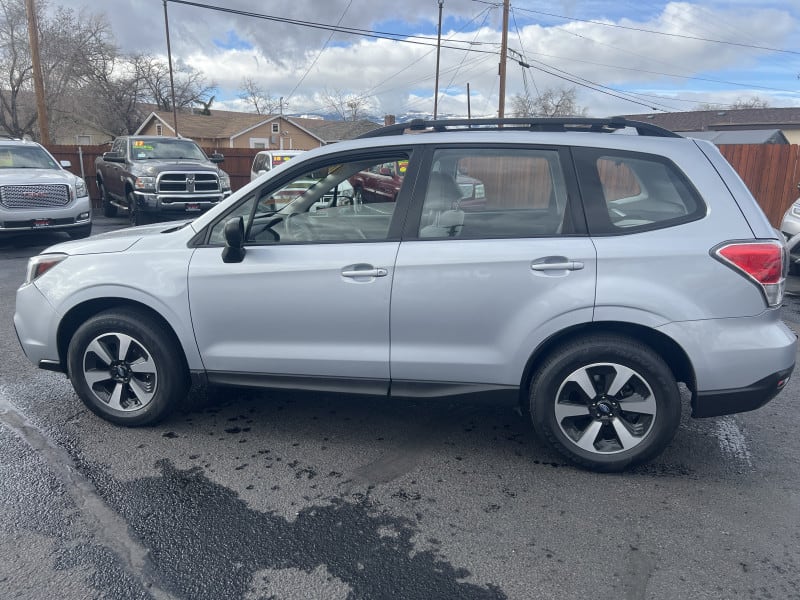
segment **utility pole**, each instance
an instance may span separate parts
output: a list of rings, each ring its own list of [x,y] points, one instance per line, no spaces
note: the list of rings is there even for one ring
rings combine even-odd
[[[503,23],[501,43],[501,49],[499,69],[499,98],[498,117],[504,119],[506,84],[506,65],[508,46],[508,27],[510,0],[504,0],[503,7]]]
[[[37,111],[37,118],[39,126],[40,136],[41,143],[46,147],[50,145],[49,126],[40,56],[39,47],[38,22],[34,0],[26,0],[26,7],[29,38],[33,71],[34,87],[36,99]]]
[[[173,127],[175,136],[178,137],[177,109],[176,105],[174,81],[169,29],[167,5],[167,0],[161,0],[163,1],[167,46],[170,81],[173,118]]]
[[[442,20],[443,0],[438,0],[438,25],[437,48],[436,64],[435,83],[434,110],[432,119],[437,120],[438,108],[439,78],[440,62],[441,36]]]
[[[470,84],[471,83],[467,82],[467,103],[468,115],[468,119],[471,119],[471,99]]]

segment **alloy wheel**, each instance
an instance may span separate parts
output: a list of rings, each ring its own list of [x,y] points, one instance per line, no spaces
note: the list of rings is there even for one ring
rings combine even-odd
[[[595,363],[577,369],[567,376],[560,385],[556,395],[554,410],[556,420],[561,431],[571,443],[584,451],[603,454],[615,454],[633,449],[644,441],[653,428],[657,411],[657,403],[651,387],[642,375],[630,368],[617,363]]]
[[[156,392],[158,383],[158,370],[151,353],[143,344],[127,334],[112,332],[95,337],[87,346],[83,356],[83,376],[93,395],[110,409],[126,412],[142,409],[151,402]]]

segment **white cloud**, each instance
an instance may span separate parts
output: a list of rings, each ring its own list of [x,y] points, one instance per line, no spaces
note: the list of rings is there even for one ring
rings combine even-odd
[[[291,112],[310,112],[321,108],[320,92],[335,89],[369,95],[376,115],[414,110],[432,111],[436,53],[433,47],[335,34],[332,46],[318,55],[330,32],[169,4],[173,54],[200,70],[220,87],[216,106],[242,107],[236,97],[242,77],[250,77],[276,96],[288,96],[307,70],[307,75],[290,100]],[[641,103],[691,109],[689,101],[728,102],[742,96],[759,95],[777,105],[798,104],[795,57],[750,48],[659,35],[579,21],[550,19],[512,31],[508,41],[512,50],[524,51],[528,62],[538,68],[527,71],[530,88],[574,85],[543,70],[635,93],[663,95],[664,100],[639,96]],[[660,11],[649,8],[647,17],[619,17],[615,25],[771,47],[794,44],[798,37],[797,2],[707,1],[664,3]],[[467,114],[466,83],[470,83],[473,114],[491,114],[497,109],[497,55],[446,49],[441,51],[439,112]],[[149,0],[116,0],[107,12],[121,49],[165,53],[162,4]],[[380,27],[430,32],[426,40],[435,44],[436,3],[432,0],[409,0],[401,4],[354,0],[341,24],[352,27],[375,28],[377,23],[392,23]],[[348,4],[300,0],[275,6],[246,0],[228,0],[224,6],[249,11],[279,13],[283,17],[335,24]],[[484,22],[484,14],[463,31],[445,31],[442,37],[478,42],[474,49],[494,51],[500,42],[499,10],[495,8]],[[578,100],[593,115],[646,111],[646,107],[578,86]],[[555,14],[581,14],[583,18],[611,23],[604,15],[622,13],[617,3],[596,0],[592,2],[551,2],[545,7]],[[486,4],[464,0],[447,0],[444,14],[470,19],[489,8]],[[524,91],[521,66],[508,62],[508,97]],[[524,10],[542,10],[542,2],[514,2],[520,22],[540,17]],[[230,31],[253,48],[223,49],[214,42],[228,39]],[[746,84],[742,86],[663,76],[667,73]],[[760,89],[757,85],[790,91],[778,92]],[[67,5],[79,5],[82,0],[64,0]]]

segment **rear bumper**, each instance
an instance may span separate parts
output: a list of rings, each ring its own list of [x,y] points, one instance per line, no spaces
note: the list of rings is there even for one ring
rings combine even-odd
[[[696,418],[712,417],[754,410],[763,406],[776,396],[785,386],[794,368],[793,366],[772,374],[748,386],[742,388],[699,392],[694,399],[692,407],[692,416]]]

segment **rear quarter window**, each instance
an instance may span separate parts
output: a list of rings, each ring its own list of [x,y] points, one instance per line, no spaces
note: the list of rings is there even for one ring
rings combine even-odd
[[[664,228],[699,219],[706,215],[706,208],[699,194],[683,172],[671,161],[661,156],[603,149],[578,148],[574,150],[575,162],[591,234],[620,234]]]

